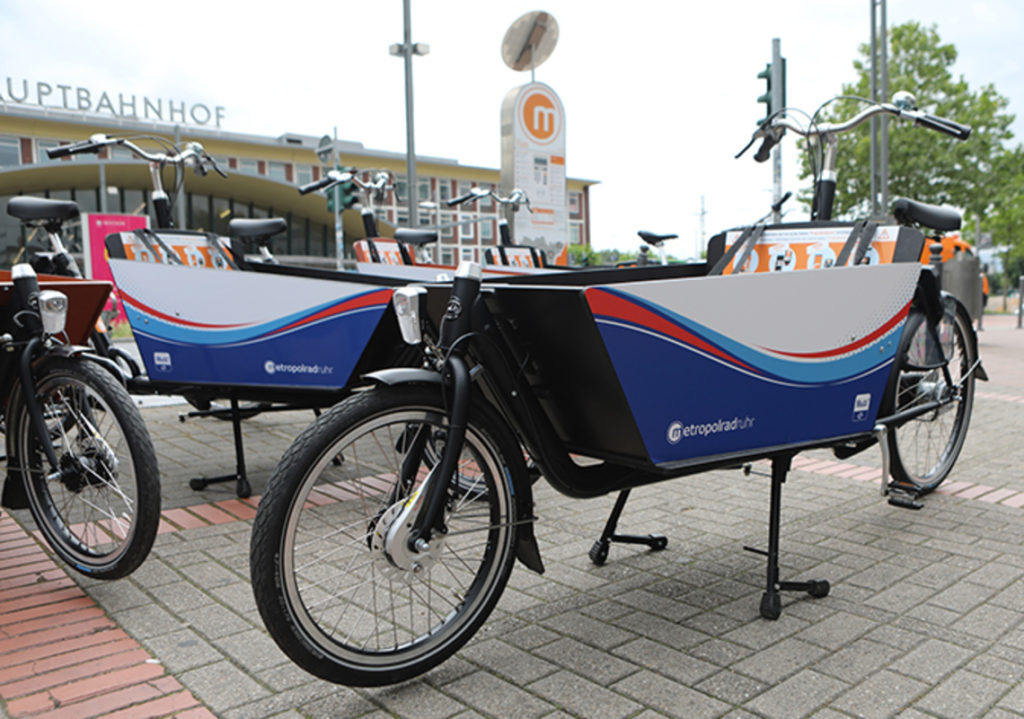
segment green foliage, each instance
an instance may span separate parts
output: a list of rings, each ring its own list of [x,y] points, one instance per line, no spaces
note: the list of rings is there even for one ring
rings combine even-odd
[[[902,90],[914,93],[920,110],[973,127],[971,137],[965,142],[889,116],[889,197],[904,196],[930,203],[957,207],[986,218],[996,211],[1004,180],[999,175],[1006,144],[1012,137],[1009,127],[1014,118],[1005,111],[1008,103],[990,83],[973,92],[963,78],[953,78],[950,69],[957,55],[954,45],[942,43],[934,26],[928,28],[912,21],[889,29],[889,94]],[[834,217],[866,217],[870,210],[870,123],[840,137],[837,168],[838,177]],[[860,47],[862,57],[853,63],[859,80],[842,88],[842,95],[869,96],[870,47]],[[843,98],[832,103],[821,113],[824,120],[848,119],[865,106],[853,98]],[[804,152],[802,177],[812,176],[811,159]],[[1021,202],[1017,184],[1016,203]]]

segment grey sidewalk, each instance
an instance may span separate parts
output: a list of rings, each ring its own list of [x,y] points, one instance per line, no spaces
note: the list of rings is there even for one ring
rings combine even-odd
[[[461,653],[422,678],[388,689],[355,690],[318,681],[292,665],[264,633],[248,585],[249,520],[229,521],[162,534],[146,564],[129,579],[103,584],[74,578],[95,601],[203,704],[219,717],[535,717],[771,717],[1024,717],[1024,509],[988,499],[984,493],[929,496],[919,512],[892,507],[878,496],[877,482],[825,474],[824,463],[793,471],[783,493],[782,578],[826,578],[833,592],[823,600],[786,594],[781,619],[770,623],[757,614],[764,578],[764,559],[741,549],[767,543],[768,482],[761,477],[721,471],[635,490],[623,517],[621,530],[665,533],[670,545],[662,553],[613,544],[607,565],[595,568],[587,557],[613,499],[570,500],[539,484],[536,499],[537,529],[547,573],[539,577],[518,565],[495,613]],[[1024,493],[1024,334],[1010,317],[987,317],[979,340],[992,382],[981,383],[965,451],[949,481]],[[143,409],[160,455],[166,509],[231,500],[232,483],[192,493],[188,478],[234,471],[230,423],[209,419],[177,420],[186,405]],[[278,457],[312,412],[261,415],[245,422],[246,458],[255,493],[261,492]],[[874,466],[879,453],[872,449],[852,462]]]

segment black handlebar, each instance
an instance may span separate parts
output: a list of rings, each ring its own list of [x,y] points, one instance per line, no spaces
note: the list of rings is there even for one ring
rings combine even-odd
[[[463,195],[445,201],[448,207],[454,206],[463,203],[476,196],[472,193],[467,193]]]
[[[320,179],[299,187],[298,192],[303,195],[311,193],[335,182],[335,180],[328,176],[326,176]]]
[[[967,140],[972,130],[970,126],[964,125],[948,119],[927,114],[922,114],[916,118],[916,123],[925,127],[953,136],[960,140]]]
[[[50,159],[55,159],[76,154],[88,152],[97,153],[105,145],[101,143],[97,143],[91,140],[86,140],[67,145],[47,149],[46,152]]]

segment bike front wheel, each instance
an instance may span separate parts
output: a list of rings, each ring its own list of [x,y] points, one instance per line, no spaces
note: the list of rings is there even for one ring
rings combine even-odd
[[[897,373],[893,388],[893,412],[899,413],[933,401],[944,402],[939,408],[912,419],[889,433],[889,445],[891,453],[891,475],[896,482],[912,486],[919,495],[931,492],[947,477],[959,455],[965,441],[973,405],[975,382],[974,370],[977,354],[969,319],[964,311],[946,311],[934,334],[929,331],[926,317],[922,312],[912,311],[908,318],[903,341],[897,357]],[[936,363],[943,356],[948,359],[948,377]]]
[[[59,465],[60,473],[53,473],[32,422],[20,386],[12,396],[8,409],[8,451],[12,473],[24,483],[31,513],[44,538],[57,555],[82,574],[101,579],[116,579],[133,572],[144,560],[152,546],[159,523],[160,489],[156,455],[140,413],[125,389],[106,370],[90,362],[72,358],[47,359],[34,369],[35,391]]]
[[[256,603],[270,634],[285,653],[307,671],[331,682],[357,686],[375,686],[399,682],[425,672],[457,651],[481,625],[500,597],[514,561],[515,502],[511,478],[526,470],[517,443],[491,409],[474,403],[457,471],[448,480],[443,533],[435,532],[426,551],[401,559],[405,549],[384,540],[419,483],[428,474],[448,429],[438,388],[402,386],[379,388],[356,394],[326,412],[295,440],[278,465],[259,506],[252,533],[250,565]]]

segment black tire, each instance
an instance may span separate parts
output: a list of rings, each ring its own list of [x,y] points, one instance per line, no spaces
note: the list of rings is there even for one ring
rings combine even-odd
[[[58,556],[82,574],[99,579],[115,579],[128,575],[142,563],[150,551],[157,532],[160,510],[160,485],[156,455],[142,417],[127,391],[104,369],[89,361],[72,358],[49,358],[33,369],[37,395],[62,470],[61,477],[49,479],[50,467],[28,414],[20,384],[12,394],[7,411],[10,432],[7,439],[10,470],[24,482],[32,515],[44,538]]]
[[[942,370],[928,367],[935,364],[936,348],[923,313],[914,310],[910,313],[897,357],[896,376],[891,388],[891,406],[896,413],[910,409],[916,405],[942,397],[951,397],[952,401],[937,410],[922,415],[889,432],[888,438],[891,455],[890,474],[895,482],[912,487],[918,495],[925,495],[935,489],[947,477],[960,453],[968,430],[975,389],[975,376],[972,369],[978,356],[969,319],[962,310],[946,311],[938,328],[939,340],[949,361],[948,366],[952,385],[947,385]]]
[[[394,525],[382,525],[404,506],[412,488],[398,486],[399,469],[411,444],[409,427],[424,427],[432,434],[447,422],[437,387],[400,386],[378,388],[353,395],[322,415],[296,439],[280,461],[261,500],[252,531],[250,566],[256,603],[269,632],[280,648],[302,668],[328,681],[355,686],[376,686],[394,683],[422,674],[455,653],[477,630],[500,598],[514,560],[516,506],[512,483],[525,480],[525,465],[517,442],[492,409],[481,403],[473,403],[457,477],[449,489],[445,536],[434,535],[429,553],[415,555],[415,564],[392,562],[379,537]],[[431,459],[422,456],[417,477],[425,476]],[[475,471],[476,486],[468,489],[464,480]]]

